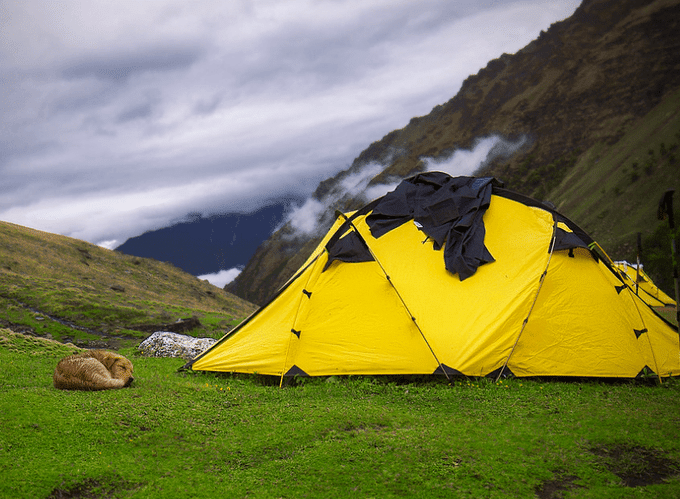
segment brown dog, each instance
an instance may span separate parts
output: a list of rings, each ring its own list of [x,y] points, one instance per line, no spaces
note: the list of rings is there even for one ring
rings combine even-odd
[[[71,390],[101,390],[121,388],[129,386],[133,381],[133,365],[128,359],[116,353],[103,350],[90,350],[85,352],[63,358],[58,364],[53,375],[54,387],[58,389]]]

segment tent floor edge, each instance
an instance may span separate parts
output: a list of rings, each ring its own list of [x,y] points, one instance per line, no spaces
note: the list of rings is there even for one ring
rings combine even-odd
[[[454,376],[465,376],[463,373],[442,363],[435,370],[431,375],[440,376],[447,376],[445,377]]]
[[[296,376],[309,377],[309,375],[296,365],[294,365],[282,376],[287,377],[294,377]]]
[[[502,366],[485,375],[484,377],[489,378],[495,379],[501,375],[501,378],[505,379],[508,378],[514,378],[516,377],[512,371],[506,366]]]

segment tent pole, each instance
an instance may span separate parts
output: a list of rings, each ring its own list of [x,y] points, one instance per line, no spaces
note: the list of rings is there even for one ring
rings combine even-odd
[[[675,227],[674,221],[673,202],[674,189],[670,189],[665,192],[660,201],[658,211],[658,219],[662,220],[668,217],[671,240],[671,258],[673,270],[676,306],[676,320],[680,325],[680,289],[678,279],[678,267],[676,245],[675,235],[674,231]]]
[[[640,276],[641,254],[641,232],[637,232],[637,260],[636,275],[635,290],[635,294],[639,296],[639,286]]]
[[[292,339],[290,336],[287,349],[283,367],[282,366],[279,388],[282,388],[284,376],[291,345]],[[298,305],[292,325],[291,330],[291,335],[295,329],[302,305],[304,293],[301,293],[300,299]],[[313,270],[315,266],[318,261],[318,257],[321,253],[314,259],[312,266],[309,267],[309,274],[303,290],[306,290],[313,274]],[[310,297],[308,294],[308,300]]]
[[[439,360],[436,354],[429,343],[422,330],[418,324],[416,319],[411,312],[403,298],[389,276],[384,267],[366,241],[351,220],[343,214],[343,215],[352,228],[364,243],[366,247],[375,261],[378,264],[390,285],[397,295],[405,309],[424,341],[438,365],[446,377],[449,382],[451,379]]]
[[[549,256],[546,266],[539,280],[539,285],[530,308],[528,313],[522,324],[521,329],[514,343],[510,352],[498,374],[495,381],[498,382],[502,375],[513,353],[526,326],[536,303],[546,277],[553,253],[556,241],[557,227],[556,221],[553,230],[553,235],[550,247]]]
[[[654,364],[654,368],[659,380],[659,384],[663,383],[659,367],[651,340],[649,332],[647,332],[646,336],[648,340],[650,350]],[[638,303],[633,299],[633,303],[638,313],[638,316],[646,332],[647,326],[645,322]],[[631,286],[626,286],[627,291],[631,293],[634,291],[629,287]]]

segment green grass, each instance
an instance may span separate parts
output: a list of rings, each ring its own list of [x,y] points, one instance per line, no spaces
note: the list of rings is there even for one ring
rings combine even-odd
[[[22,498],[65,497],[175,498],[180,497],[531,497],[554,489],[565,497],[680,497],[680,382],[671,379],[663,383],[574,381],[507,380],[497,384],[487,380],[459,380],[450,385],[445,382],[409,382],[369,377],[308,379],[282,389],[254,376],[222,376],[176,372],[183,360],[139,357],[133,348],[120,351],[134,362],[136,379],[131,388],[104,392],[70,392],[53,389],[50,378],[58,359],[74,350],[63,345],[4,331],[0,335],[0,497]],[[632,488],[624,485],[631,475],[648,484]],[[654,470],[663,471],[666,479],[652,485]]]

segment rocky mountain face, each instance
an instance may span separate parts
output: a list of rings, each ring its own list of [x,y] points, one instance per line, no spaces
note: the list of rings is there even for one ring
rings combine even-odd
[[[380,170],[372,179],[370,186],[409,176],[425,169],[427,161],[446,158],[456,150],[472,148],[478,139],[496,134],[516,146],[514,150],[489,155],[476,174],[495,176],[509,188],[540,199],[548,199],[618,257],[629,256],[631,234],[657,225],[650,214],[661,193],[668,187],[680,188],[676,152],[680,135],[680,0],[585,0],[569,19],[556,23],[520,51],[491,61],[477,74],[469,77],[451,100],[434,108],[427,116],[414,118],[403,128],[391,132],[365,149],[347,170],[321,183],[313,196],[320,201],[331,198],[335,209],[345,210],[360,207],[366,198],[334,193],[347,177],[380,165]],[[261,304],[298,269],[318,242],[321,234],[299,236],[288,224],[260,246],[240,276],[226,289],[252,302]]]

